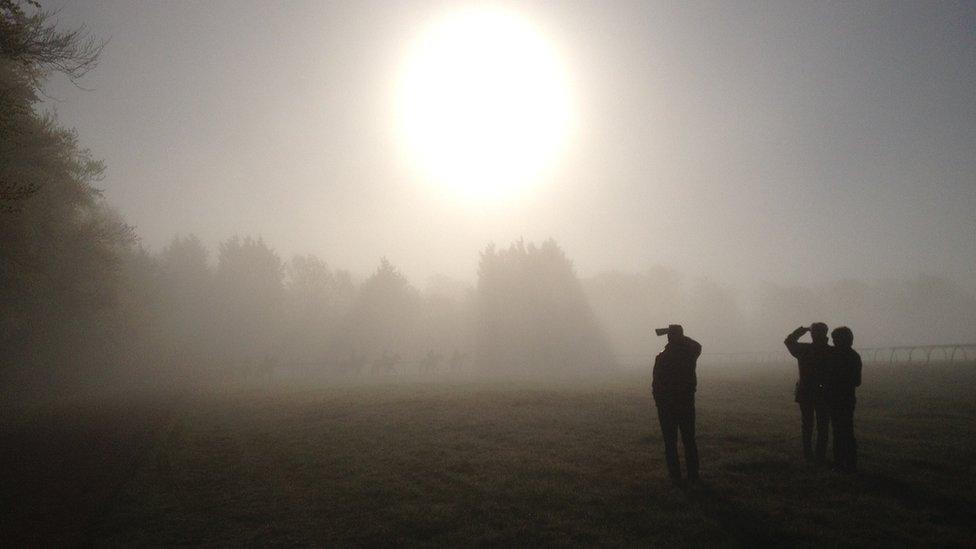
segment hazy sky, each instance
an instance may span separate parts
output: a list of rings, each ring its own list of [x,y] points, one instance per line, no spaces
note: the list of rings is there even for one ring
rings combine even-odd
[[[55,78],[49,89],[62,122],[78,129],[83,143],[107,162],[106,195],[137,228],[145,243],[156,250],[176,233],[195,232],[211,245],[235,233],[260,234],[283,254],[312,251],[336,266],[367,273],[384,254],[418,282],[433,271],[473,279],[480,249],[489,242],[556,237],[584,275],[611,268],[632,271],[658,264],[739,284],[753,280],[808,284],[824,279],[943,274],[976,292],[976,3],[762,2],[563,2],[506,5],[539,30],[557,52],[570,81],[576,131],[549,177],[507,201],[478,205],[446,195],[404,166],[393,120],[398,74],[409,44],[430,21],[462,5],[455,2],[110,2],[53,0],[64,26],[86,25],[94,34],[111,40],[83,92]]]

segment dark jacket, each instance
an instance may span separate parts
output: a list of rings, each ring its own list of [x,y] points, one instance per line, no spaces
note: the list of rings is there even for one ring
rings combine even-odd
[[[656,401],[660,404],[665,404],[672,401],[692,398],[697,388],[696,367],[696,362],[702,351],[701,344],[683,335],[682,340],[675,342],[669,342],[661,353],[656,356],[652,374],[652,393]]]
[[[797,386],[796,397],[797,402],[811,401],[819,397],[825,396],[827,387],[834,349],[825,343],[801,343],[797,341],[803,333],[793,332],[788,336],[784,342],[790,353],[798,360],[799,376],[799,381]]]
[[[835,348],[833,350],[832,362],[828,387],[831,402],[837,404],[851,405],[855,403],[855,388],[860,386],[861,382],[862,361],[859,354],[852,348]]]

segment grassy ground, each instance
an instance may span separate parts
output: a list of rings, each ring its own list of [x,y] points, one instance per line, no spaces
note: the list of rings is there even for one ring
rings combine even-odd
[[[3,407],[0,425],[0,464],[2,468],[0,537],[6,544],[100,545],[251,544],[618,545],[683,544],[732,546],[781,545],[976,545],[976,366],[866,367],[856,418],[863,472],[855,478],[805,466],[800,458],[799,417],[791,398],[793,368],[701,369],[698,407],[703,486],[690,490],[675,489],[666,479],[660,436],[645,374],[561,384],[405,380],[330,388],[289,386],[78,398],[56,404]]]

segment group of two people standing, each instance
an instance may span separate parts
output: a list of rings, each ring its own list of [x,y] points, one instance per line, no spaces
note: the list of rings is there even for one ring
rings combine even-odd
[[[801,427],[804,455],[808,461],[825,462],[830,426],[834,426],[834,466],[841,471],[856,472],[856,444],[853,428],[853,415],[855,404],[855,388],[861,384],[861,358],[853,348],[853,332],[847,327],[836,328],[831,334],[834,345],[829,345],[826,324],[817,322],[808,327],[799,327],[786,338],[785,343],[790,353],[799,361],[799,379],[795,388],[795,399],[801,410]],[[696,362],[702,351],[702,345],[684,334],[682,325],[671,325],[666,329],[657,330],[658,335],[667,335],[668,343],[655,359],[652,374],[652,390],[664,441],[667,469],[673,481],[682,481],[676,440],[679,432],[685,452],[687,479],[693,482],[698,480],[699,462],[695,433],[695,392],[697,387]],[[808,331],[811,335],[811,343],[802,343],[798,340]],[[817,427],[816,449],[812,440],[814,423]]]
[[[818,322],[808,327],[798,327],[783,341],[791,354],[798,360],[799,378],[795,388],[795,400],[801,409],[801,426],[804,455],[807,460],[821,463],[825,462],[830,429],[832,424],[834,434],[833,451],[834,467],[844,472],[855,472],[857,467],[856,444],[853,426],[853,417],[856,400],[855,390],[861,383],[862,362],[860,356],[853,348],[853,332],[845,326],[832,330],[833,347],[828,343],[828,328],[826,324]],[[809,331],[811,338],[811,343],[801,343],[798,339]],[[817,432],[815,448],[812,441],[814,424]]]

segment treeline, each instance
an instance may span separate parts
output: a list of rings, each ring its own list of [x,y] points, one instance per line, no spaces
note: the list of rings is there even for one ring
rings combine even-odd
[[[418,370],[424,367],[448,367],[448,356],[454,360],[452,368],[491,374],[576,373],[612,367],[615,358],[589,306],[569,259],[552,239],[539,246],[518,242],[501,251],[490,245],[482,254],[477,288],[443,276],[432,277],[424,290],[417,289],[386,259],[361,283],[346,271],[333,269],[315,255],[297,255],[285,261],[261,238],[233,236],[219,244],[214,255],[194,235],[178,236],[156,254],[125,239],[108,255],[102,255],[101,300],[69,301],[70,294],[53,286],[28,284],[22,287],[34,300],[18,299],[16,308],[2,307],[6,383],[25,386],[55,382],[131,379],[171,382],[185,380],[216,381],[290,373],[297,367],[306,375],[351,375],[367,373],[370,365],[394,353],[400,360],[393,371]],[[92,274],[71,269],[74,255],[67,259],[48,257],[42,262],[60,264],[64,281]]]
[[[417,289],[385,258],[368,278],[358,284],[347,271],[335,270],[315,255],[297,255],[285,261],[261,238],[234,236],[220,243],[213,257],[196,236],[177,236],[156,255],[136,248],[124,260],[131,268],[126,269],[114,311],[127,325],[130,333],[113,362],[131,371],[150,363],[163,372],[189,377],[232,377],[273,374],[268,368],[289,368],[299,364],[324,374],[338,373],[339,364],[352,358],[372,361],[386,351],[412,360],[429,351],[470,353],[473,297],[470,292],[458,293],[449,281],[436,278],[425,292]]]

